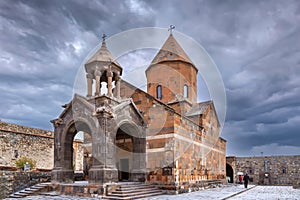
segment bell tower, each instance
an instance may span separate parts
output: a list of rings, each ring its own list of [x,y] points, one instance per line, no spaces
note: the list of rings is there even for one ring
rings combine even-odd
[[[172,31],[175,27],[171,25],[169,29],[171,33],[165,42],[162,47],[156,55],[149,66],[146,71],[147,83],[147,92],[153,96],[159,99],[163,102],[171,106],[181,113],[187,111],[193,104],[197,103],[197,76],[198,70],[183,49],[176,40],[172,33]]]
[[[108,49],[107,50],[105,39],[107,35],[103,34],[102,39],[102,44],[100,49],[89,59],[85,65],[86,76],[87,80],[87,97],[97,96],[101,95],[101,89],[103,81],[107,84],[107,96],[112,97],[113,95],[112,88],[113,90],[113,81],[115,81],[116,91],[116,98],[120,98],[120,77],[122,74],[122,69],[120,65],[112,55]],[[93,87],[94,83],[96,85]],[[94,92],[93,94],[93,90],[95,90]]]

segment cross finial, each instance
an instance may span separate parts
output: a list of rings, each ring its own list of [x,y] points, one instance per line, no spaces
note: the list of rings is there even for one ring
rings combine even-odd
[[[174,25],[170,25],[170,28],[169,26],[168,31],[170,31],[170,35],[172,35],[172,30],[176,28],[175,27]]]
[[[102,42],[105,42],[105,40],[107,36],[108,35],[104,34],[102,36]]]

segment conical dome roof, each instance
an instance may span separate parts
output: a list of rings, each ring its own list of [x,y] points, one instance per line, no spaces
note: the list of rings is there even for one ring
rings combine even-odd
[[[90,64],[90,63],[98,61],[100,62],[104,62],[113,63],[118,66],[120,67],[120,65],[110,52],[108,49],[107,49],[105,40],[103,40],[101,48],[86,62],[86,65]]]
[[[193,62],[192,62],[183,49],[176,40],[172,34],[170,34],[170,35],[167,39],[162,47],[156,55],[152,61],[150,66],[154,64],[157,64],[161,62],[168,61],[175,61],[177,60],[186,62],[191,64],[194,66]]]

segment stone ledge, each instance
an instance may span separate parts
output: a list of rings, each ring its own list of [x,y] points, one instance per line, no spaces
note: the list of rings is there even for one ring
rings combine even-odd
[[[22,126],[20,125],[3,122],[0,121],[0,130],[2,131],[15,133],[24,134],[39,136],[45,137],[54,138],[54,132],[40,129],[36,128],[26,127],[28,126]]]

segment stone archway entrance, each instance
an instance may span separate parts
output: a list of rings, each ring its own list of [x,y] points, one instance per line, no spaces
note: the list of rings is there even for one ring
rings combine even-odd
[[[130,170],[132,163],[133,142],[132,136],[130,135],[120,128],[119,128],[116,135],[116,142],[115,140],[116,146],[116,163],[118,171],[118,177],[119,181],[129,181],[130,179]]]
[[[54,163],[55,165],[52,171],[52,179],[53,179],[59,182],[68,182],[66,183],[74,182],[74,170],[73,161],[74,163],[73,157],[74,153],[73,144],[74,138],[77,133],[81,131],[90,134],[92,133],[90,126],[86,123],[82,121],[76,121],[78,122],[71,121],[66,127],[63,132],[63,133],[59,135],[61,137],[56,137],[54,152],[55,161]]]
[[[143,153],[144,146],[141,146],[143,138],[139,138],[139,132],[137,128],[133,125],[129,123],[124,123],[126,124],[121,125],[117,130],[115,142],[116,146],[116,164],[118,171],[118,181],[137,181],[138,174],[135,173],[141,168],[140,163],[142,157],[145,156]]]
[[[230,177],[229,178],[228,182],[231,183],[232,183],[234,182],[233,177],[234,179],[234,175],[233,168],[231,167],[232,166],[227,163],[226,164],[226,177]]]

